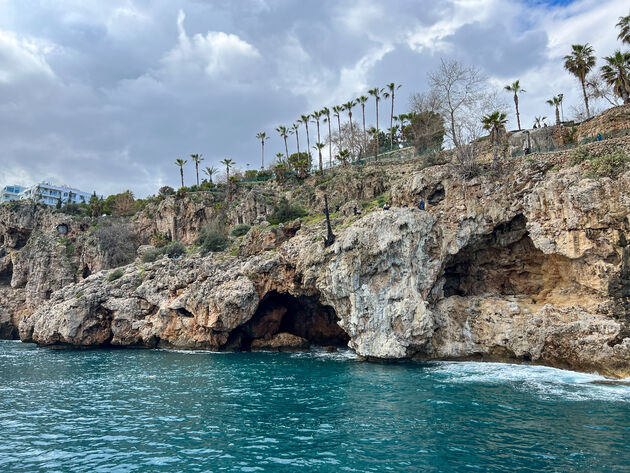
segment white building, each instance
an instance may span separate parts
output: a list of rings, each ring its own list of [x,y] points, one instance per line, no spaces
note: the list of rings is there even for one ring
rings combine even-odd
[[[41,182],[30,187],[16,186],[5,186],[0,194],[0,202],[5,202],[11,200],[24,200],[28,199],[41,202],[51,206],[56,206],[60,200],[63,206],[69,202],[79,204],[84,203],[88,203],[92,194],[65,185],[59,186],[46,182]]]
[[[16,200],[20,199],[19,194],[26,188],[23,186],[12,185],[14,186],[7,186],[3,187],[0,191],[0,203],[5,202]]]

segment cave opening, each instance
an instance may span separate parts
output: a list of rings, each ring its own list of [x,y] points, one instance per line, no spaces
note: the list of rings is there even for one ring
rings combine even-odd
[[[282,351],[306,350],[311,345],[323,346],[329,349],[344,348],[348,346],[349,336],[338,324],[338,318],[333,308],[321,303],[318,296],[296,296],[275,291],[271,291],[262,298],[255,313],[249,321],[233,331],[225,347],[229,350],[243,351],[256,349]]]
[[[558,295],[576,292],[579,288],[571,279],[572,269],[570,259],[556,255],[546,255],[534,245],[526,229],[526,218],[520,214],[509,222],[497,226],[494,231],[464,248],[451,259],[444,269],[442,291],[444,297],[457,296],[467,297],[489,294],[508,296],[529,296],[534,303],[543,301],[552,294]]]
[[[7,265],[6,265],[4,269],[0,270],[0,286],[10,286],[12,280],[13,270],[13,266],[12,261],[9,261]]]

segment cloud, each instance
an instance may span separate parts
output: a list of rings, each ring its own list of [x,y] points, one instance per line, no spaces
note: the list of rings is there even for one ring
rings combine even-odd
[[[55,75],[46,59],[46,54],[52,50],[53,46],[47,42],[25,38],[21,38],[13,32],[0,30],[0,84],[14,84],[20,81],[25,81],[34,78],[54,79]]]

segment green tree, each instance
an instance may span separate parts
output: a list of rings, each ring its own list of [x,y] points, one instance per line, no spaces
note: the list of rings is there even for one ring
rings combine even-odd
[[[560,125],[560,115],[559,108],[562,102],[562,100],[561,96],[555,96],[545,102],[554,108],[555,106],[556,125]]]
[[[520,82],[521,81],[517,80],[510,85],[505,86],[505,90],[513,93],[513,97],[515,105],[518,128],[519,132],[521,129],[520,117],[519,108],[519,99],[518,94],[527,92],[520,86]]]
[[[614,93],[622,99],[625,104],[630,103],[630,52],[622,52],[618,50],[611,56],[604,57],[606,64],[601,67],[601,74],[602,78],[609,86],[613,87]]]
[[[493,167],[496,168],[498,161],[498,152],[499,144],[505,132],[505,128],[504,126],[507,121],[506,114],[499,111],[496,111],[483,117],[481,121],[485,130],[489,131],[490,138],[493,148]]]
[[[226,158],[221,161],[221,165],[222,164],[226,166],[226,180],[229,187],[230,177],[230,168],[232,168],[234,164],[234,160],[227,158]]]
[[[366,142],[367,142],[366,128],[365,115],[365,105],[369,99],[367,96],[363,95],[356,99],[357,103],[361,105],[362,111],[363,136],[363,146],[364,150],[365,150],[367,146]]]
[[[175,165],[179,167],[180,171],[181,183],[181,187],[184,187],[184,180],[183,167],[187,162],[188,161],[180,158],[179,158],[175,160]]]
[[[386,99],[391,97],[391,104],[390,127],[390,148],[393,147],[393,125],[394,109],[395,91],[401,88],[403,85],[398,85],[392,82],[386,86],[387,89],[383,95]]]
[[[340,136],[341,134],[341,122],[340,118],[341,114],[344,110],[344,107],[341,105],[336,105],[332,107],[333,115],[337,118],[338,124],[338,129]]]
[[[295,134],[296,138],[297,152],[300,153],[299,134],[299,125],[298,123],[294,123],[291,127],[291,134]]]
[[[325,146],[325,144],[320,142],[317,142],[313,148],[318,150],[319,160],[319,165],[320,171],[323,175],[323,168],[322,151],[321,151]]]
[[[95,191],[90,199],[88,204],[90,211],[91,216],[95,218],[103,214],[104,201],[96,195]],[[60,204],[61,200],[60,198],[58,204]]]
[[[414,113],[407,115],[410,121],[409,132],[407,138],[420,153],[431,150],[437,150],[441,149],[443,142],[445,133],[444,118],[438,113],[430,110],[426,110],[419,113]]]
[[[590,72],[595,65],[596,59],[593,53],[593,48],[587,43],[582,45],[578,44],[572,45],[572,53],[564,57],[564,65],[565,69],[575,76],[580,82],[582,87],[585,105],[586,107],[587,117],[590,118],[590,112],[587,92],[585,83],[587,74]]]
[[[544,126],[544,122],[547,118],[548,117],[540,116],[536,116],[534,120],[534,127],[536,128],[540,128]]]
[[[293,153],[289,158],[288,162],[291,166],[296,171],[298,178],[302,179],[307,177],[311,162],[309,154],[305,152],[300,152],[296,153]]]
[[[213,175],[217,174],[218,170],[216,167],[212,166],[207,166],[203,171],[208,177],[208,181],[211,183],[213,183]]]
[[[352,110],[357,104],[356,100],[351,100],[343,104],[343,109],[348,112],[350,128],[351,135],[353,132]]]
[[[320,127],[320,121],[324,115],[322,111],[314,111],[311,115],[315,120],[317,127],[317,143],[313,148],[319,150],[319,164],[320,170],[323,174],[323,164],[321,152],[321,148],[319,148],[319,144],[321,144]]]
[[[379,103],[381,99],[380,93],[381,94],[383,89],[375,88],[371,89],[367,92],[375,98],[376,114],[376,130],[375,137],[376,135],[375,155],[375,159],[378,160],[379,144]]]
[[[288,171],[288,164],[285,160],[285,157],[283,153],[276,153],[276,159],[277,159],[276,163],[273,167],[273,171],[277,179],[281,181],[285,179]]]
[[[340,162],[341,162],[343,166],[347,166],[348,164],[350,153],[348,149],[342,149],[344,150],[339,150],[338,154],[336,155],[336,159]]]
[[[630,44],[630,13],[629,15],[620,17],[618,22],[616,26],[621,30],[617,38],[624,43]]]
[[[197,186],[199,186],[199,173],[198,166],[199,168],[199,163],[204,160],[201,154],[191,154],[190,156],[194,163],[195,163],[196,177]]]
[[[261,141],[261,169],[264,169],[264,150],[265,142],[269,139],[267,136],[266,132],[259,132],[255,137]]]
[[[284,126],[280,126],[276,128],[276,130],[283,139],[284,140],[286,157],[288,161],[288,158],[289,154],[288,153],[288,148],[287,139],[289,134],[289,130]]]
[[[306,114],[308,115],[301,115],[300,119],[298,121],[304,124],[305,125],[307,140],[307,151],[310,155],[310,142],[309,127],[310,115]]]
[[[328,124],[328,137],[327,141],[329,142],[329,165],[333,166],[332,165],[332,142],[331,123],[330,118],[331,112],[329,108],[328,107],[324,107],[321,112],[322,112],[325,117],[324,122]]]

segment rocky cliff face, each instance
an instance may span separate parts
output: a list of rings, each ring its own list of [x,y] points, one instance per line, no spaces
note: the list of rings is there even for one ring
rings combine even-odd
[[[630,376],[630,168],[622,168],[616,177],[588,178],[589,163],[571,165],[569,152],[507,160],[501,169],[467,180],[459,179],[454,165],[433,166],[403,177],[389,190],[393,206],[389,211],[376,210],[357,216],[342,212],[333,220],[336,242],[328,248],[323,247],[324,222],[251,229],[236,257],[224,253],[130,264],[119,274],[104,270],[58,290],[32,314],[25,315],[19,324],[19,338],[45,345],[101,346],[106,345],[193,348],[220,350],[272,349],[301,349],[312,343],[328,346],[348,346],[367,359],[475,359],[523,361],[604,373],[616,377]],[[623,138],[589,146],[594,155],[607,153],[611,149],[630,151],[630,141]],[[422,197],[427,203],[426,211],[417,210],[414,205]]]

